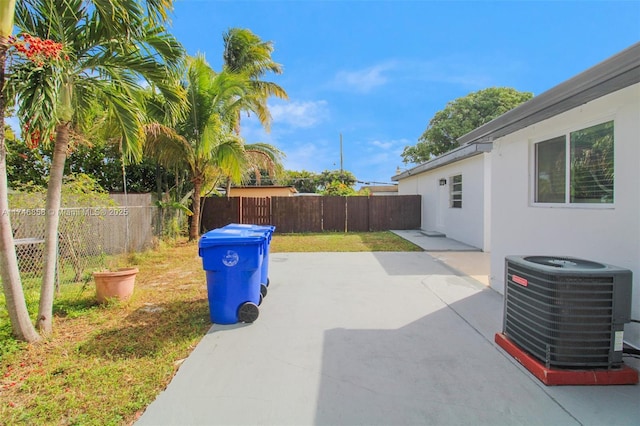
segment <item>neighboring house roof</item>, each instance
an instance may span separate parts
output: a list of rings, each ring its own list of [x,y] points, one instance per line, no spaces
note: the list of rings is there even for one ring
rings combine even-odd
[[[234,186],[230,188],[230,196],[234,196],[234,193],[247,196],[252,196],[246,194],[255,194],[258,196],[270,196],[289,195],[293,195],[298,192],[295,187],[291,186],[284,186],[268,185],[260,186],[257,185],[253,186]]]
[[[396,185],[363,185],[360,189],[365,190],[363,189],[367,189],[369,190],[371,194],[382,193],[397,193],[398,191],[398,186]]]
[[[640,82],[640,42],[630,47],[585,71],[522,104],[459,138],[460,147],[392,177],[396,181],[420,173],[491,150],[493,140],[524,128],[616,91]]]
[[[640,82],[640,43],[637,43],[602,62],[511,110],[491,121],[462,136],[458,140],[461,145],[475,143],[481,141],[491,141],[584,104],[588,102],[624,88]]]

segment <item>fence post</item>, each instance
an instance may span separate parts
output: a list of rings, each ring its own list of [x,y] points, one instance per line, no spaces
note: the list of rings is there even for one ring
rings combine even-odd
[[[347,233],[348,231],[348,201],[346,196],[344,197],[345,215],[344,232]]]

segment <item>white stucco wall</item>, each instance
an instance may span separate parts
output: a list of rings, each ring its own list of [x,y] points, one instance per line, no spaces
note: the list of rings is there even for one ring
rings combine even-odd
[[[492,189],[491,208],[491,286],[500,292],[504,293],[504,263],[506,255],[567,255],[611,264],[632,270],[633,280],[632,318],[640,320],[640,84],[636,84],[494,141],[491,162]],[[558,206],[553,208],[537,206],[533,204],[533,143],[601,123],[614,119],[614,167],[615,173],[614,204],[591,207]],[[640,324],[632,323],[625,326],[625,340],[640,347]]]
[[[406,178],[399,181],[398,190],[399,195],[409,195],[420,194],[422,198],[422,215],[421,228],[425,230],[442,232],[448,237],[479,248],[485,251],[489,251],[489,237],[485,230],[489,223],[489,213],[490,205],[487,198],[487,188],[489,184],[485,179],[485,174],[490,172],[490,154],[484,153]],[[451,176],[462,174],[462,208],[449,208],[449,194],[451,182]],[[443,178],[447,180],[447,185],[440,186],[438,181]]]

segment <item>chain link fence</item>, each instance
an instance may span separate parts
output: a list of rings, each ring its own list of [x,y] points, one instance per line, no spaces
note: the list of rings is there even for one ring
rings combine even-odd
[[[57,285],[62,285],[66,283],[85,282],[91,279],[93,271],[109,266],[107,262],[109,256],[129,252],[138,252],[152,247],[158,239],[166,236],[175,237],[186,227],[186,218],[182,212],[164,209],[151,205],[149,197],[146,205],[126,206],[63,208],[59,210],[59,226],[57,266]],[[44,209],[16,209],[9,211],[14,237],[18,261],[24,288],[40,287],[44,261],[44,248],[45,220],[47,213]],[[123,201],[114,196],[116,202]]]

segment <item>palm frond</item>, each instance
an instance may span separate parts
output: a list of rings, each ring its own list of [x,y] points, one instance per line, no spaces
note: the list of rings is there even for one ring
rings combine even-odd
[[[128,162],[136,162],[141,160],[144,140],[144,119],[140,96],[130,92],[123,92],[122,87],[114,86],[101,82],[102,86],[101,91],[103,95],[103,99],[107,107],[112,114],[120,130],[121,151],[124,159]]]
[[[188,141],[182,136],[175,132],[175,130],[159,123],[150,123],[145,126],[146,141],[144,150],[145,154],[154,158],[161,164],[168,168],[179,167],[183,167],[194,168],[194,153],[192,148]]]

